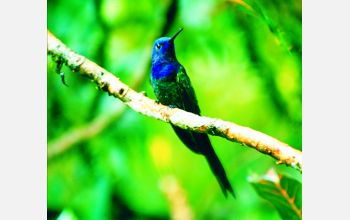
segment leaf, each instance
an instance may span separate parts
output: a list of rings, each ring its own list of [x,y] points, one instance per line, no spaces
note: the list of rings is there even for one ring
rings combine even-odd
[[[285,176],[279,175],[272,169],[267,172],[267,174],[261,177],[255,176],[251,177],[250,181],[254,188],[261,197],[269,201],[276,208],[283,220],[297,220],[302,219],[302,187],[301,183],[295,180]]]
[[[78,220],[77,216],[75,216],[74,212],[70,209],[64,209],[61,214],[57,217],[57,220]]]

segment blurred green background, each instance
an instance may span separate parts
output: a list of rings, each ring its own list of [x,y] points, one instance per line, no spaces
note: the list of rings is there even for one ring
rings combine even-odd
[[[175,41],[177,58],[186,69],[196,93],[203,115],[234,122],[266,133],[300,150],[302,146],[301,84],[302,76],[302,10],[301,1],[253,0],[248,1],[191,0],[136,1],[124,0],[48,0],[47,23],[50,31],[70,48],[107,69],[137,91],[145,91],[148,97],[155,99],[150,83],[150,62],[153,43],[159,36],[171,36],[181,27],[185,28]],[[63,67],[68,87],[63,85],[56,71],[56,65],[48,55],[47,96],[48,174],[47,197],[48,219],[237,219],[280,219],[278,213],[270,203],[258,196],[248,179],[252,174],[265,174],[271,167],[300,181],[302,174],[284,165],[276,165],[275,160],[254,150],[212,135],[210,138],[236,192],[237,199],[225,198],[204,157],[195,154],[185,147],[168,124],[135,113],[118,100],[101,91],[89,80]]]

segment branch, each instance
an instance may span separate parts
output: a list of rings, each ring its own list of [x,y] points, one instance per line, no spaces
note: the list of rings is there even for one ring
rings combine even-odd
[[[125,108],[124,107],[110,114],[106,115],[96,118],[93,122],[71,130],[66,133],[60,137],[48,143],[48,160],[49,160],[67,150],[73,146],[77,143],[95,136],[101,132],[116,119],[123,114]]]
[[[276,139],[258,131],[229,122],[218,119],[201,116],[175,108],[171,108],[158,103],[147,97],[142,93],[138,93],[130,88],[111,73],[84,57],[74,52],[66,46],[48,31],[48,53],[55,59],[63,61],[73,72],[78,72],[83,76],[90,78],[102,90],[119,99],[135,111],[146,116],[151,117],[169,123],[173,124],[181,128],[197,132],[220,136],[234,142],[237,142],[255,149],[262,153],[267,154],[278,160],[278,164],[283,163],[296,169],[302,172],[302,153],[286,144]]]
[[[175,177],[174,177],[170,175],[168,176],[162,177],[160,181],[160,186],[163,193],[164,193],[167,200],[169,204],[171,220],[190,220],[194,219],[193,213],[190,207],[189,206],[185,191],[183,189]]]

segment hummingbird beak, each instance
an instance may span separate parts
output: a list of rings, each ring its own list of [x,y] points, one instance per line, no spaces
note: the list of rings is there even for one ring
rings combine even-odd
[[[183,29],[184,28],[180,28],[171,38],[171,41],[175,41],[174,40],[177,36]]]

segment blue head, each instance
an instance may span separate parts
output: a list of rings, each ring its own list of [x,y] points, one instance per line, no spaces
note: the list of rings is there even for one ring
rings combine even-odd
[[[156,40],[153,47],[152,56],[152,63],[164,62],[169,61],[176,60],[175,50],[174,45],[174,40],[177,36],[183,29],[184,28],[180,28],[180,30],[174,34],[174,36],[170,38],[168,37],[162,37]]]

